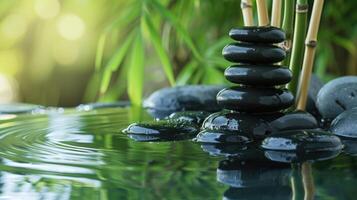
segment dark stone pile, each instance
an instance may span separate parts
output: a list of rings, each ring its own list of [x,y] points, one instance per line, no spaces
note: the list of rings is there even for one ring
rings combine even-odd
[[[292,77],[292,72],[286,67],[273,64],[282,61],[286,55],[285,50],[273,44],[285,41],[285,34],[281,29],[273,27],[244,27],[237,29],[232,29],[229,34],[231,38],[239,42],[228,44],[222,52],[225,59],[234,63],[241,63],[230,66],[226,69],[224,75],[231,82],[239,85],[221,90],[217,95],[217,101],[219,105],[228,110],[223,112],[215,113],[206,119],[203,125],[204,130],[197,136],[197,141],[201,142],[212,141],[212,138],[221,137],[227,142],[240,142],[244,143],[250,141],[255,138],[262,138],[274,131],[274,127],[271,126],[271,122],[283,116],[281,111],[290,107],[294,102],[294,97],[289,91],[280,87],[281,85],[289,83]]]

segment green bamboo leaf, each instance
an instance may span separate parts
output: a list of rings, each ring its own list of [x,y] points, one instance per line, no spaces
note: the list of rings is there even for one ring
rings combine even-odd
[[[104,32],[100,37],[98,43],[97,50],[96,50],[95,67],[95,71],[99,71],[100,67],[101,68],[103,57],[105,45],[106,40],[107,36],[107,32]]]
[[[201,55],[194,44],[190,36],[185,28],[184,28],[175,15],[174,15],[169,11],[162,5],[156,1],[155,0],[151,0],[151,2],[155,9],[156,8],[162,17],[163,17],[168,20],[171,24],[176,30],[180,35],[187,46],[189,47],[193,54],[198,60],[202,60],[202,56]]]
[[[162,43],[159,33],[156,30],[154,25],[148,16],[145,16],[145,21],[149,32],[151,37],[151,41],[155,49],[162,64],[163,69],[171,85],[175,85],[175,81],[174,76],[173,67],[170,60],[169,56],[165,50]]]
[[[130,99],[132,103],[132,105],[139,106],[141,105],[142,99],[143,82],[144,76],[144,48],[143,41],[141,33],[139,30],[131,50],[131,53],[129,61],[128,80],[128,94]]]
[[[112,73],[118,69],[122,62],[124,58],[127,53],[129,47],[133,39],[133,35],[135,34],[130,34],[126,39],[123,45],[118,48],[109,61],[104,70],[101,83],[100,86],[100,93],[103,94],[106,92],[109,86],[111,78]]]

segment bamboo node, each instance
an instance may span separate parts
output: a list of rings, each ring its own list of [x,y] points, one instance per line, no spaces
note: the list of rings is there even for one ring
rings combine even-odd
[[[296,8],[296,12],[299,13],[307,13],[308,11],[308,4],[297,4]]]
[[[308,40],[310,41],[306,41],[305,44],[307,47],[316,47],[317,45],[317,41],[315,40]]]
[[[250,8],[252,8],[252,5],[246,2],[243,2],[242,0],[241,5],[241,9]]]

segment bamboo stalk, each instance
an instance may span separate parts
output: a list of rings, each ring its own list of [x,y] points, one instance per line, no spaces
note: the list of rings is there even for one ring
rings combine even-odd
[[[272,7],[271,24],[272,26],[279,27],[281,26],[281,12],[282,4],[282,0],[273,0]]]
[[[313,200],[314,198],[315,188],[313,180],[312,170],[311,165],[310,163],[303,163],[301,167],[302,178],[304,187],[305,194],[304,196],[304,200]]]
[[[294,12],[295,0],[285,0],[284,3],[284,15],[283,19],[282,28],[285,32],[286,34],[286,39],[284,43],[283,44],[283,48],[286,50],[287,54],[285,60],[281,63],[284,65],[288,65],[290,61],[290,54],[292,43],[293,32],[294,24]]]
[[[258,17],[259,26],[265,26],[269,25],[269,19],[268,12],[266,4],[266,0],[256,0],[257,5]]]
[[[291,58],[290,62],[289,67],[292,71],[293,77],[291,81],[288,86],[288,88],[296,97],[297,86],[299,81],[300,71],[302,66],[304,53],[304,40],[306,33],[307,25],[307,21],[308,7],[307,0],[297,0],[296,7],[295,23],[293,39]]]
[[[253,14],[252,7],[252,1],[250,0],[241,0],[241,8],[243,16],[244,24],[246,26],[254,26]]]
[[[325,0],[315,0],[313,6],[309,27],[307,35],[305,42],[305,50],[303,64],[302,72],[300,78],[297,96],[297,110],[305,110],[307,100],[308,90],[310,82],[313,65],[315,53],[317,42],[317,36],[319,28],[320,22],[324,1]]]

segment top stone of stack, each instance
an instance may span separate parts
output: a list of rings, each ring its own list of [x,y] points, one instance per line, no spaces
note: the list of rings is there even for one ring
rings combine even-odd
[[[285,32],[281,29],[276,27],[266,26],[261,27],[253,26],[249,26],[247,27],[246,27],[231,29],[229,33],[229,36],[233,39],[237,41],[253,43],[279,43],[284,41],[286,37]]]

